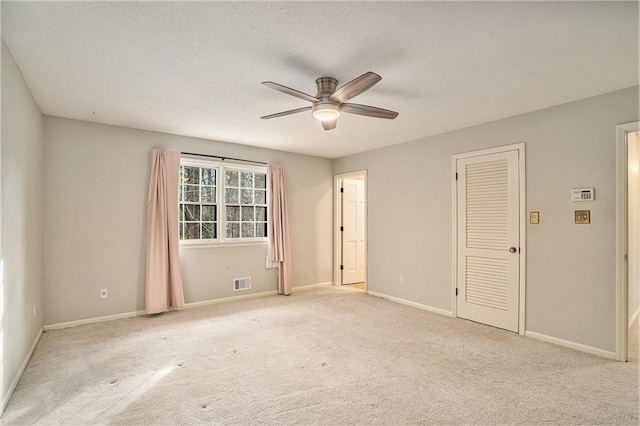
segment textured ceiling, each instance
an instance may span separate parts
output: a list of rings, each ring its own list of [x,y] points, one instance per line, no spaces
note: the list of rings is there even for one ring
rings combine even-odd
[[[638,3],[526,2],[325,2],[2,2],[2,36],[13,55],[43,113],[51,115],[336,158],[638,85]],[[259,85],[261,81],[270,80],[315,95],[315,78],[333,76],[343,83],[371,70],[384,77],[380,83],[351,101],[398,111],[401,115],[392,121],[345,114],[339,118],[337,130],[327,131],[308,112],[270,120],[260,120],[259,116],[310,105],[306,102]]]

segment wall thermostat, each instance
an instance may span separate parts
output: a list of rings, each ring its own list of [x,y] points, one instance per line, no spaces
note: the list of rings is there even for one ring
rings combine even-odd
[[[594,188],[575,188],[571,190],[571,200],[575,202],[576,201],[593,201],[595,198]]]

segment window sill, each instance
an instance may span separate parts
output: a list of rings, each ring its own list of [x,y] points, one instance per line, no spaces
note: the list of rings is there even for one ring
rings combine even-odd
[[[199,243],[179,244],[179,250],[203,249],[218,248],[231,247],[235,247],[254,246],[267,245],[267,240],[262,241],[229,242],[219,243]]]

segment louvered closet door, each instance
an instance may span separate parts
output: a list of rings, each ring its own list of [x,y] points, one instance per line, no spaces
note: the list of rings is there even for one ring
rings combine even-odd
[[[508,151],[500,153],[460,159],[456,163],[457,179],[458,231],[458,283],[457,312],[460,317],[516,332],[518,332],[519,304],[519,214],[518,151]]]

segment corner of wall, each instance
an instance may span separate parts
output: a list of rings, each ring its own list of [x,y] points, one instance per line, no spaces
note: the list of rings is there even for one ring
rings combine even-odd
[[[2,305],[0,309],[2,320],[0,326],[1,346],[7,350],[0,357],[0,369],[3,373],[1,378],[0,389],[3,410],[39,340],[43,327],[42,304],[43,275],[42,270],[42,241],[43,196],[42,185],[44,136],[43,131],[43,116],[9,50],[3,40],[1,44],[1,76],[2,128],[0,156],[0,258],[3,266],[0,286]]]

